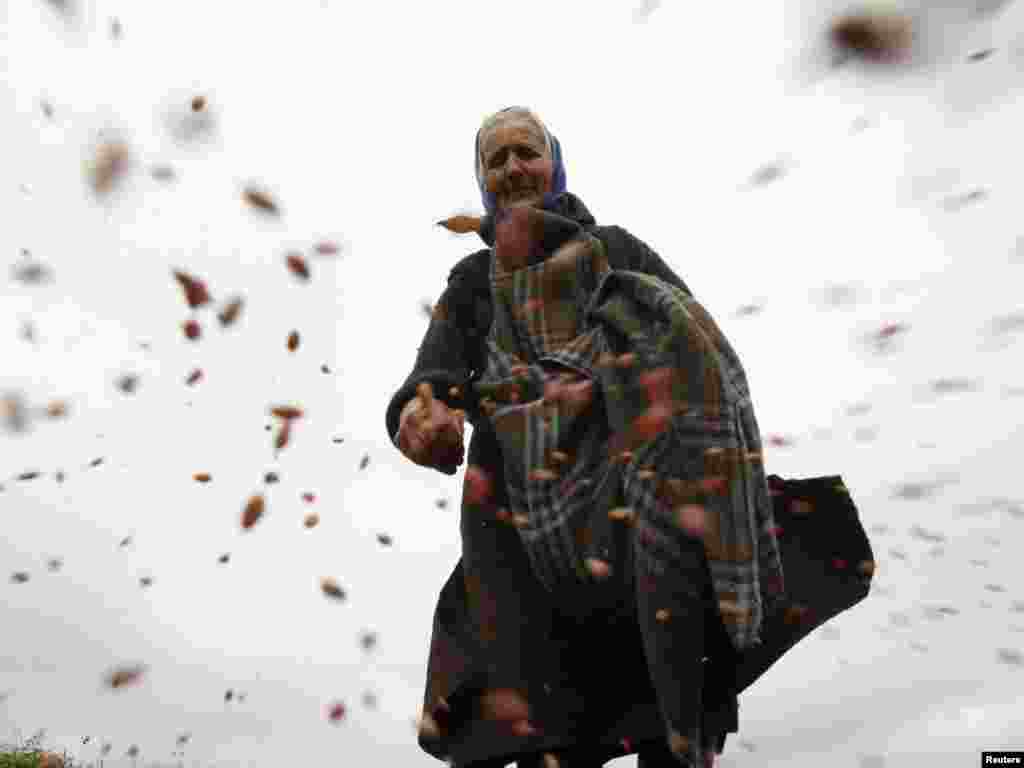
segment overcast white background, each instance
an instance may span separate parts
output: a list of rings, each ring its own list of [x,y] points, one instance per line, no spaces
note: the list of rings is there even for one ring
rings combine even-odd
[[[720,760],[722,766],[976,766],[980,749],[1024,748],[1024,592],[1020,585],[1024,371],[1016,329],[1024,327],[1020,133],[1024,124],[1024,8],[1011,4],[979,20],[951,2],[922,16],[919,66],[911,72],[829,70],[823,30],[837,3],[434,2],[144,3],[71,0],[69,16],[43,0],[0,4],[0,254],[0,389],[38,406],[66,399],[69,417],[0,434],[0,741],[48,729],[44,744],[91,761],[109,741],[108,765],[131,765],[125,750],[137,744],[142,766],[436,765],[414,742],[435,598],[459,556],[458,502],[462,481],[405,463],[384,432],[384,407],[411,367],[427,321],[420,306],[440,295],[450,266],[480,244],[432,225],[457,211],[480,211],[470,153],[482,116],[513,103],[533,106],[563,143],[569,186],[603,223],[623,225],[659,252],[716,317],[745,362],[763,434],[792,440],[766,453],[767,471],[789,477],[842,474],[870,532],[879,567],[871,597],[803,642],[741,698],[740,726]],[[101,134],[128,142],[134,163],[122,186],[102,201],[92,196],[83,170]],[[216,304],[198,311],[204,337],[186,341],[180,324],[192,316],[170,271],[182,268],[205,279]],[[287,401],[307,409],[288,446],[275,460],[267,407]],[[267,515],[249,532],[239,530],[241,507],[271,469],[282,481],[267,488]],[[206,96],[210,132],[184,143],[172,131],[196,95]],[[282,207],[276,220],[245,207],[240,192],[250,182],[266,187]],[[30,286],[12,279],[23,248],[53,273],[51,283]],[[125,662],[148,666],[139,686],[105,689],[103,674]],[[234,293],[247,300],[238,324],[223,330],[214,313]],[[303,285],[283,265],[290,249],[308,256],[313,278]],[[336,577],[349,599],[331,603],[318,588],[321,577]],[[907,328],[880,349],[867,337],[893,322]],[[338,258],[314,257],[312,245],[326,238],[343,244]],[[342,724],[328,723],[325,708],[339,698],[348,708]],[[766,163],[784,169],[772,183],[750,183]],[[156,181],[148,171],[158,163],[174,167],[176,181]],[[114,386],[124,373],[140,377],[134,396]],[[904,483],[931,489],[922,499],[898,493]],[[939,379],[967,379],[969,386],[935,391]],[[361,630],[379,633],[371,652],[359,647]],[[296,353],[284,348],[291,329],[302,334]],[[197,366],[206,376],[192,388],[183,379]],[[322,515],[318,528],[302,527],[307,511]],[[378,696],[376,710],[360,703],[365,690]],[[247,698],[225,703],[227,688]]]

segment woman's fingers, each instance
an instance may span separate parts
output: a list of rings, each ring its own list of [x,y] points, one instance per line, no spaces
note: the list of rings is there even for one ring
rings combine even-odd
[[[463,440],[465,413],[462,409],[451,409],[443,402],[433,397],[430,385],[425,383],[416,388],[422,408],[410,414],[400,434],[399,447],[409,459],[422,466],[437,468],[453,473],[462,462],[464,453]]]

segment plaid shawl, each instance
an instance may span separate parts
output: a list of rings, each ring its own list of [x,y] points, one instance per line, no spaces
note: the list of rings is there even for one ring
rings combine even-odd
[[[530,209],[525,257],[503,253],[500,237],[492,252],[491,278],[494,318],[486,344],[489,362],[473,388],[500,441],[511,510],[502,511],[516,524],[538,580],[569,603],[604,590],[633,595],[636,604],[649,605],[652,590],[665,595],[667,612],[673,595],[695,597],[691,574],[694,541],[702,541],[723,621],[737,650],[757,646],[767,598],[783,592],[782,572],[769,492],[761,458],[761,441],[742,364],[709,314],[691,295],[646,274],[610,270],[601,242],[571,221],[551,212]],[[595,394],[588,405],[553,396],[552,383],[558,380],[592,381]],[[672,404],[660,427],[645,428],[665,402]]]

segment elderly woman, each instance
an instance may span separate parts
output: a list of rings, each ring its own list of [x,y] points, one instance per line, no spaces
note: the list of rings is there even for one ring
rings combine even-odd
[[[530,110],[513,106],[486,119],[475,137],[476,174],[486,211],[478,232],[488,247],[463,259],[451,271],[410,375],[388,404],[388,434],[410,461],[453,475],[462,463],[465,418],[474,426],[461,508],[462,557],[442,589],[435,614],[419,743],[430,755],[472,768],[596,768],[617,757],[637,753],[640,768],[711,765],[729,733],[737,731],[737,693],[812,627],[783,630],[770,654],[754,659],[745,677],[736,673],[742,657],[756,656],[763,628],[781,627],[782,565],[746,378],[734,351],[685,285],[649,247],[621,227],[599,225],[580,199],[567,191],[560,143]]]

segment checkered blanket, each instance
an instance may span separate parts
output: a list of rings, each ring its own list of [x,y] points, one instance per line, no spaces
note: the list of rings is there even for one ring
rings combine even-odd
[[[688,593],[685,563],[695,541],[702,541],[725,627],[738,651],[758,644],[766,597],[783,591],[782,571],[758,429],[742,364],[710,315],[692,296],[647,274],[610,270],[601,241],[557,214],[533,209],[530,214],[531,247],[528,259],[503,258],[500,240],[492,251],[491,278],[494,318],[487,341],[488,365],[473,388],[501,443],[510,509],[501,511],[517,526],[536,575],[549,590],[589,588],[617,579],[631,591],[633,566],[616,569],[628,548],[636,562],[635,573],[680,582],[672,588]],[[591,382],[594,396],[587,402],[564,387]]]

